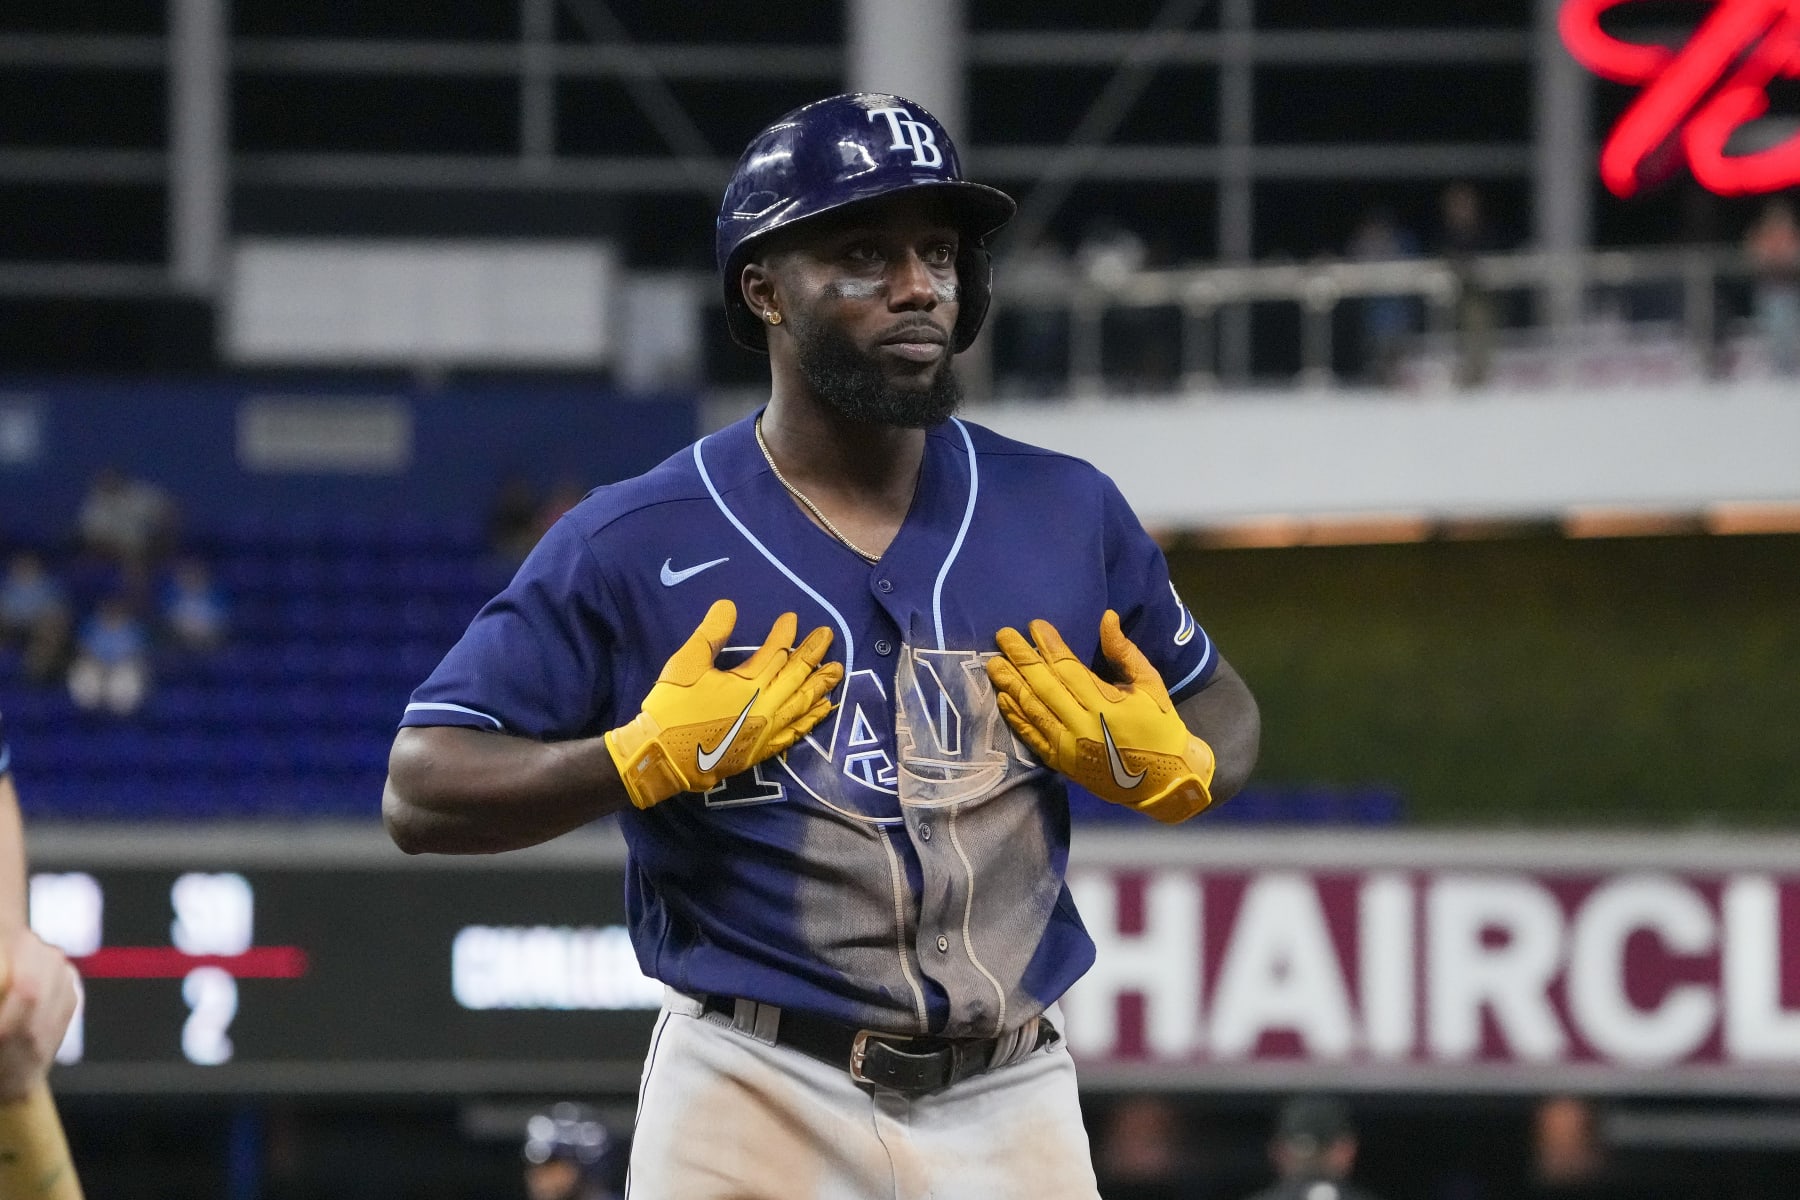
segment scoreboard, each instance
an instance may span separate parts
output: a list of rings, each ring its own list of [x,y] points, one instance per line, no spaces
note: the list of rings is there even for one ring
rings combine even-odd
[[[1203,824],[1191,830],[1078,829],[1067,881],[1098,952],[1094,966],[1061,1002],[1061,1027],[1087,1088],[1366,1091],[1785,1096],[1800,1088],[1800,836],[1766,833],[1590,834],[1228,829]],[[527,851],[468,857],[402,855],[377,826],[29,830],[31,923],[82,968],[87,1001],[63,1048],[55,1085],[63,1094],[540,1094],[551,1091],[628,1096],[635,1088],[663,989],[640,973],[624,927],[625,848],[614,826],[605,823]]]
[[[85,981],[86,1001],[61,1049],[55,1085],[62,1093],[375,1094],[578,1090],[628,1092],[635,1087],[662,989],[641,975],[624,929],[623,843],[610,828],[571,836],[536,850],[498,856],[409,858],[392,847],[380,829],[295,826],[217,830],[47,830],[29,837],[31,924],[75,961]]]

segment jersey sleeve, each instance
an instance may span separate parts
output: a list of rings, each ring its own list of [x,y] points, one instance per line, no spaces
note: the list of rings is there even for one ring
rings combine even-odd
[[[1219,660],[1207,632],[1201,628],[1174,586],[1163,551],[1147,533],[1112,480],[1103,476],[1108,604],[1119,613],[1123,632],[1137,645],[1160,674],[1173,699],[1178,702],[1200,690],[1211,678]]]
[[[412,696],[400,722],[402,726],[460,726],[493,730],[549,741],[591,735],[608,714],[611,647],[617,626],[599,565],[575,523],[565,519],[552,525],[504,591],[486,604],[456,644]]]
[[[4,778],[9,773],[11,764],[11,751],[5,735],[4,720],[3,714],[0,714],[0,778]]]

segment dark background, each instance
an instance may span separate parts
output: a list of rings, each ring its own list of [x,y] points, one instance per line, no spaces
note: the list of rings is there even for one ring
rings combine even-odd
[[[630,267],[710,270],[714,197],[694,190],[606,198],[558,188],[376,191],[347,187],[277,188],[242,182],[232,190],[232,227],[237,233],[605,237],[618,242]],[[509,156],[518,154],[519,90],[515,77],[295,73],[251,65],[233,73],[229,119],[234,153],[322,152]],[[1444,64],[1258,65],[1254,137],[1265,144],[1446,142],[1527,145],[1533,133],[1531,66],[1526,60]],[[833,0],[770,6],[708,5],[701,9],[636,0],[610,6],[629,37],[646,44],[754,44],[817,47],[817,77],[668,82],[714,154],[729,161],[754,132],[789,108],[837,89],[841,81],[842,6]],[[0,369],[195,370],[215,368],[208,306],[183,300],[81,302],[0,296]],[[165,71],[23,66],[0,71],[0,146],[157,150],[165,145]],[[0,182],[0,260],[160,263],[166,255],[165,189],[153,183]],[[1263,259],[1304,258],[1339,252],[1364,210],[1384,206],[1429,249],[1446,175],[1411,179],[1259,182],[1255,198],[1254,254]],[[517,5],[474,0],[428,5],[382,0],[343,6],[321,1],[242,0],[232,6],[233,36],[243,39],[356,37],[503,44],[518,36]],[[982,173],[982,145],[1061,145],[1111,76],[1112,67],[973,64],[963,144],[973,172],[1030,200],[1032,182]],[[1217,256],[1214,184],[1088,181],[1078,182],[1050,219],[1050,237],[1070,248],[1103,216],[1141,235],[1155,263],[1207,262]],[[1626,202],[1593,183],[1595,243],[1604,247],[1736,241],[1753,218],[1761,199],[1712,197],[1680,173]],[[1275,0],[1256,5],[1260,30],[1480,29],[1530,38],[1532,4],[1379,2],[1344,5]],[[578,157],[665,154],[668,148],[622,81],[563,79],[557,86],[557,154]],[[1111,139],[1122,144],[1214,144],[1217,139],[1217,68],[1177,64],[1160,66]],[[1104,4],[969,0],[970,32],[1141,30],[1162,7],[1156,0]],[[133,0],[21,0],[0,13],[0,33],[160,34],[166,6]],[[1498,247],[1523,246],[1532,231],[1529,184],[1522,178],[1478,179]],[[1696,20],[1693,5],[1639,0],[1606,22],[1625,36],[1668,36]],[[1592,130],[1596,146],[1636,90],[1597,82]],[[732,382],[753,382],[755,362],[718,339],[709,352],[709,373]],[[591,31],[561,11],[559,39],[587,44]],[[1800,84],[1774,89],[1776,112],[1800,102]],[[1219,4],[1204,6],[1192,29],[1217,29]],[[1282,355],[1258,348],[1262,369],[1290,369]],[[1271,329],[1258,343],[1291,338]]]

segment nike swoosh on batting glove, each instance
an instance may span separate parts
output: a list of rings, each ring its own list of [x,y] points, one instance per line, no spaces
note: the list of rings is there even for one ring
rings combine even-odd
[[[1073,654],[1054,627],[1042,619],[1030,622],[1031,643],[1009,626],[995,636],[1002,655],[987,660],[987,672],[996,689],[998,706],[1010,726],[1045,764],[1110,802],[1141,811],[1161,822],[1175,824],[1203,811],[1211,802],[1210,787],[1216,764],[1211,746],[1188,731],[1155,668],[1122,631],[1117,613],[1109,609],[1101,622],[1100,644],[1103,655],[1121,668],[1128,682],[1117,686],[1097,676]]]
[[[644,810],[680,792],[703,792],[792,746],[832,710],[828,695],[842,679],[842,664],[821,662],[832,641],[832,630],[821,625],[797,647],[792,647],[798,620],[792,611],[779,616],[761,647],[743,663],[726,671],[714,665],[736,623],[736,605],[722,598],[714,603],[695,632],[667,662],[635,719],[605,734],[606,743],[633,805]]]

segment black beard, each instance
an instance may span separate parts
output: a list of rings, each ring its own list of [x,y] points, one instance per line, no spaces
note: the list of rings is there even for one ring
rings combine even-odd
[[[963,390],[948,353],[925,388],[897,387],[870,357],[859,350],[849,337],[836,328],[791,316],[799,368],[812,388],[840,417],[852,422],[921,429],[936,426],[952,416],[961,404]]]

